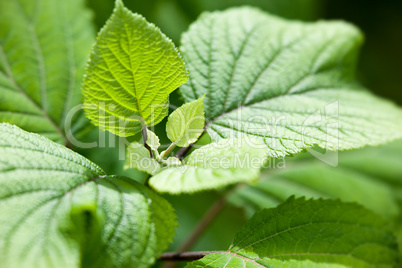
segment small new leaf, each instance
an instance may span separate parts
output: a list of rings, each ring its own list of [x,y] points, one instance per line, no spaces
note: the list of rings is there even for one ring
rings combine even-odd
[[[205,124],[204,109],[204,96],[198,99],[185,104],[180,107],[173,112],[169,117],[166,126],[167,135],[170,140],[178,146],[183,147],[187,147],[192,143],[196,142],[199,137],[203,133]]]
[[[266,150],[259,148],[262,145],[256,142],[253,147],[249,144],[242,140],[233,139],[229,140],[222,140],[218,143],[213,143],[196,150],[189,156],[183,160],[183,166],[171,167],[163,169],[149,180],[149,184],[157,191],[163,193],[177,194],[186,193],[192,193],[201,191],[218,189],[229,185],[243,182],[248,183],[258,180],[261,168],[266,163],[267,157]]]
[[[145,20],[141,15],[135,14],[125,8],[121,0],[117,0],[114,12],[98,35],[97,41],[91,53],[83,83],[84,107],[87,117],[96,125],[120,136],[131,136],[141,131],[143,125],[152,126],[160,122],[168,114],[168,97],[171,92],[187,81],[188,74],[181,56],[171,40],[166,37],[159,29]]]
[[[181,160],[175,157],[170,157],[166,159],[165,164],[168,166],[177,166],[182,165],[182,162],[180,161]]]
[[[146,172],[152,175],[156,174],[161,168],[160,164],[154,159],[150,157],[150,153],[143,144],[137,142],[133,142],[127,149],[126,160],[124,167],[124,169],[136,169],[140,171]]]
[[[146,142],[149,147],[150,145],[150,147],[153,151],[157,151],[160,146],[160,142],[159,138],[155,133],[148,129],[147,130],[147,140]]]
[[[256,213],[236,235],[232,244],[227,252],[208,255],[202,259],[188,265],[187,267],[213,267],[217,268],[230,267],[300,267],[304,268],[317,267],[359,267],[363,268],[378,267],[390,268],[395,267],[397,260],[397,246],[395,237],[385,221],[374,213],[356,204],[330,200],[310,200],[290,198],[287,202],[275,208],[262,210]]]
[[[0,251],[1,267],[40,267],[44,268],[65,267],[111,268],[124,266],[146,268],[152,265],[156,259],[167,247],[173,236],[176,223],[176,217],[172,208],[168,202],[147,188],[131,179],[106,175],[98,166],[76,153],[39,135],[26,132],[8,124],[0,124]]]

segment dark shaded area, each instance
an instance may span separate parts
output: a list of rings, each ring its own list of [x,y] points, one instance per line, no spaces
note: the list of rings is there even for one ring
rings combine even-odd
[[[349,1],[345,0],[336,0],[338,1],[325,0],[324,3],[321,17],[327,19],[343,19],[357,25],[364,33],[366,37],[366,42],[362,49],[359,66],[359,80],[366,86],[377,94],[388,98],[402,105],[402,5],[402,1],[394,0],[373,1],[373,0],[364,1],[360,0]]]

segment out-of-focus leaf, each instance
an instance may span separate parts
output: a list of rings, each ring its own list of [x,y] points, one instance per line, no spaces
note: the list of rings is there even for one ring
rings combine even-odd
[[[60,1],[46,0],[8,0],[0,2],[0,122],[6,122],[14,124],[28,131],[39,133],[59,143],[68,144],[68,135],[73,135],[89,125],[81,111],[77,113],[71,120],[67,120],[69,111],[81,103],[80,87],[84,70],[84,66],[94,40],[94,33],[89,10],[85,8],[83,0]]]
[[[0,211],[0,258],[2,267],[106,267],[149,267],[167,247],[173,236],[176,223],[176,217],[170,204],[150,190],[131,179],[106,175],[101,168],[74,152],[39,135],[26,132],[14,126],[6,124],[0,124]]]

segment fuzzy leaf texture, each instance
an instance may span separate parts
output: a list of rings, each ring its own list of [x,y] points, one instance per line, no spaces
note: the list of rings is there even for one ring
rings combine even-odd
[[[133,142],[127,149],[126,160],[124,167],[124,169],[136,169],[140,171],[146,172],[152,175],[156,174],[161,168],[160,164],[154,159],[150,157],[150,153],[143,144],[137,142]]]
[[[0,124],[0,211],[0,258],[2,267],[17,267],[22,268],[41,267],[45,268],[58,267],[74,268],[85,267],[149,267],[167,247],[173,236],[176,223],[176,217],[170,204],[147,188],[128,178],[108,176],[96,165],[74,152],[39,135],[26,132],[12,125]]]
[[[157,192],[175,194],[190,193],[221,188],[232,184],[241,183],[249,183],[258,180],[260,174],[260,170],[265,164],[267,159],[267,155],[265,151],[254,147],[242,140],[232,139],[230,140],[222,140],[217,143],[211,143],[196,150],[183,160],[183,165],[163,169],[149,180],[149,183]],[[257,141],[255,147],[262,146]]]
[[[91,21],[92,17],[83,0],[60,1],[46,0],[9,0],[0,2],[0,121],[15,124],[28,131],[39,133],[59,143],[68,144],[67,136],[78,133],[89,125],[80,108],[74,118],[69,115],[69,111],[81,103],[81,96],[80,87],[85,64],[92,45],[94,41],[94,31]]]
[[[188,83],[181,87],[181,92],[186,102],[197,99],[205,94],[205,113],[207,121],[207,130],[213,141],[241,136],[257,138],[266,144],[266,148],[272,157],[281,157],[297,153],[314,145],[331,150],[342,150],[353,149],[368,145],[377,145],[402,137],[402,111],[394,104],[376,97],[360,87],[355,81],[355,69],[357,53],[363,39],[361,33],[352,25],[342,22],[327,22],[307,23],[284,20],[255,9],[246,7],[230,9],[222,12],[204,13],[183,36],[181,50],[191,74]]]
[[[193,143],[197,141],[200,136],[203,132],[205,123],[204,110],[203,102],[205,97],[202,97],[197,100],[187,103],[186,103],[174,111],[169,117],[166,126],[167,135],[170,140],[178,146],[182,147],[186,147]]]
[[[395,267],[397,260],[397,246],[395,238],[384,220],[370,211],[356,204],[350,203],[344,203],[334,200],[310,200],[289,198],[291,199],[275,208],[262,210],[256,213],[236,235],[232,244],[227,252],[209,255],[198,261],[191,263],[186,267],[214,267],[218,268],[229,267],[297,267],[301,268],[320,267],[351,267],[355,268],[386,267]]]
[[[117,0],[115,8],[112,15],[98,35],[97,41],[92,51],[83,84],[84,106],[87,116],[93,124],[120,136],[131,136],[137,133],[142,129],[142,125],[153,126],[160,122],[168,113],[168,97],[171,92],[187,81],[188,74],[181,56],[171,40],[166,37],[155,25],[148,23],[140,14],[134,14],[125,7],[121,0]]]
[[[147,129],[147,140],[146,142],[147,144],[152,150],[157,151],[160,146],[160,141],[158,136],[153,132]]]

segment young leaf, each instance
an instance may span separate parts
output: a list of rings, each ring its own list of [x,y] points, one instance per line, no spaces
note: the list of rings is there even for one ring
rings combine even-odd
[[[203,168],[185,165],[181,165],[183,166],[171,167],[164,169],[149,179],[149,185],[158,192],[172,194],[190,194],[202,191],[215,190],[233,184],[245,182],[248,183],[258,180],[260,174],[259,170],[251,169],[238,169],[234,168],[218,169],[213,169]]]
[[[0,2],[0,121],[15,124],[28,131],[39,133],[59,143],[68,144],[66,135],[72,132],[74,134],[89,124],[82,113],[71,122],[67,121],[67,115],[70,110],[81,103],[80,87],[85,63],[94,40],[94,30],[91,22],[92,16],[89,10],[85,7],[85,1],[81,0],[56,1],[50,0],[9,0]]]
[[[147,173],[153,175],[159,171],[161,167],[159,163],[154,159],[150,157],[150,152],[145,148],[143,144],[137,142],[133,142],[127,149],[126,162],[123,169],[136,169]]]
[[[142,130],[142,125],[153,126],[160,122],[168,114],[168,97],[171,92],[187,81],[188,74],[181,56],[173,43],[152,24],[148,23],[142,16],[133,13],[125,8],[121,0],[116,0],[116,5],[112,15],[98,35],[97,41],[92,51],[83,84],[84,106],[88,118],[96,125],[120,136],[131,136]]]
[[[276,157],[299,153],[304,149],[317,145],[325,149],[336,150],[344,150],[357,148],[367,145],[377,145],[402,137],[402,111],[390,102],[382,100],[361,89],[355,82],[354,75],[358,48],[362,42],[362,35],[354,26],[341,22],[329,22],[307,23],[286,21],[252,8],[235,8],[220,12],[207,13],[191,26],[189,31],[183,35],[181,49],[191,74],[189,82],[180,88],[185,101],[191,101],[205,95],[205,114],[208,121],[207,130],[213,140],[237,137],[255,137],[264,142],[271,156]]]
[[[175,157],[170,157],[166,159],[166,165],[169,166],[177,166],[182,165],[182,162],[180,161],[181,160]]]
[[[187,147],[192,143],[196,142],[199,137],[203,132],[205,123],[204,110],[204,104],[203,106],[204,97],[202,97],[197,100],[187,103],[186,103],[179,108],[174,111],[169,117],[166,126],[167,135],[170,140],[178,146],[183,147]]]
[[[254,144],[255,148],[248,144],[240,140],[223,140],[218,143],[209,144],[196,150],[188,157],[183,160],[183,166],[174,167],[163,169],[149,180],[149,184],[158,192],[174,194],[190,193],[221,188],[233,184],[243,182],[252,182],[258,179],[260,174],[260,170],[265,164],[267,157],[265,150],[257,148],[258,144]]]
[[[160,146],[160,141],[158,136],[153,132],[148,129],[147,130],[147,140],[146,142],[147,144],[152,150],[157,151]]]
[[[288,161],[289,168],[282,170],[268,170],[262,173],[260,181],[254,185],[252,185],[242,188],[235,192],[229,197],[229,201],[233,204],[246,209],[247,214],[250,216],[260,209],[274,207],[288,198],[293,195],[297,197],[332,198],[339,198],[343,201],[350,202],[357,202],[366,207],[385,217],[395,217],[399,212],[398,205],[392,193],[392,188],[385,183],[368,174],[354,170],[345,166],[341,165],[335,168],[312,160],[292,163]]]
[[[387,224],[380,217],[356,204],[330,200],[308,200],[292,198],[276,208],[263,210],[256,213],[236,235],[227,253],[208,255],[202,259],[186,267],[305,267],[395,267],[397,261],[396,240]],[[239,266],[227,266],[232,262]]]
[[[0,124],[0,211],[0,257],[2,267],[149,267],[167,247],[173,236],[176,223],[176,217],[169,203],[145,187],[130,179],[122,177],[107,176],[99,167],[83,157],[41,136],[26,132],[14,126],[6,124]]]

